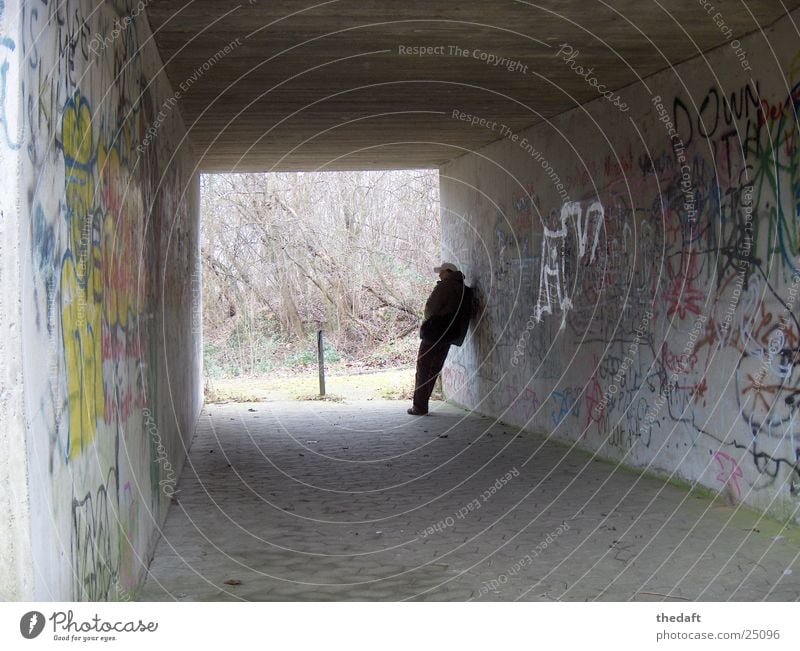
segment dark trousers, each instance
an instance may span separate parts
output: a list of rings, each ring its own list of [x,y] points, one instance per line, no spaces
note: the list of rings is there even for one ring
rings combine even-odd
[[[427,412],[429,407],[429,399],[435,385],[436,379],[442,369],[450,348],[450,344],[434,343],[429,343],[422,341],[419,348],[417,360],[415,386],[413,404],[418,411]]]

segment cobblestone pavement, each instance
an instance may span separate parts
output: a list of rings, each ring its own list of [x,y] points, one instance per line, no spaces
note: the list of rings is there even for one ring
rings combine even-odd
[[[171,507],[140,599],[145,600],[682,600],[796,600],[800,595],[799,532],[750,512],[701,497],[654,478],[643,477],[537,436],[439,402],[427,417],[408,416],[401,402],[275,402],[208,406],[203,414],[178,486],[177,503]]]

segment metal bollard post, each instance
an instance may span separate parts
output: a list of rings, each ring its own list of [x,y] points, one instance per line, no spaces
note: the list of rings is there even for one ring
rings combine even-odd
[[[323,330],[318,330],[318,353],[319,375],[320,396],[325,396],[325,381],[324,358],[323,335]]]

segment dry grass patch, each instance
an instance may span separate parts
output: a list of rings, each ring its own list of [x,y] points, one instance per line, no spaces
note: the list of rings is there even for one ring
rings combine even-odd
[[[280,400],[320,400],[318,377],[315,373],[301,375],[222,379],[208,382],[206,388],[206,399],[207,403],[231,402],[246,402]],[[388,399],[410,400],[413,389],[415,371],[412,366],[381,371],[342,375],[331,375],[326,377],[326,395],[324,399],[335,401],[352,400]]]

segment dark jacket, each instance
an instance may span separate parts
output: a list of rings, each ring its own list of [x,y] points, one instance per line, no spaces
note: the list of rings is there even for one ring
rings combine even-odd
[[[463,274],[451,277],[445,280],[438,281],[434,289],[426,302],[424,314],[424,320],[428,320],[432,317],[448,315],[456,313],[462,300],[464,289]]]
[[[424,341],[432,343],[451,344],[461,346],[465,338],[472,315],[473,296],[472,289],[466,286],[463,281],[463,275],[459,271],[459,275],[438,282],[426,303],[424,317],[420,330],[420,336]]]

